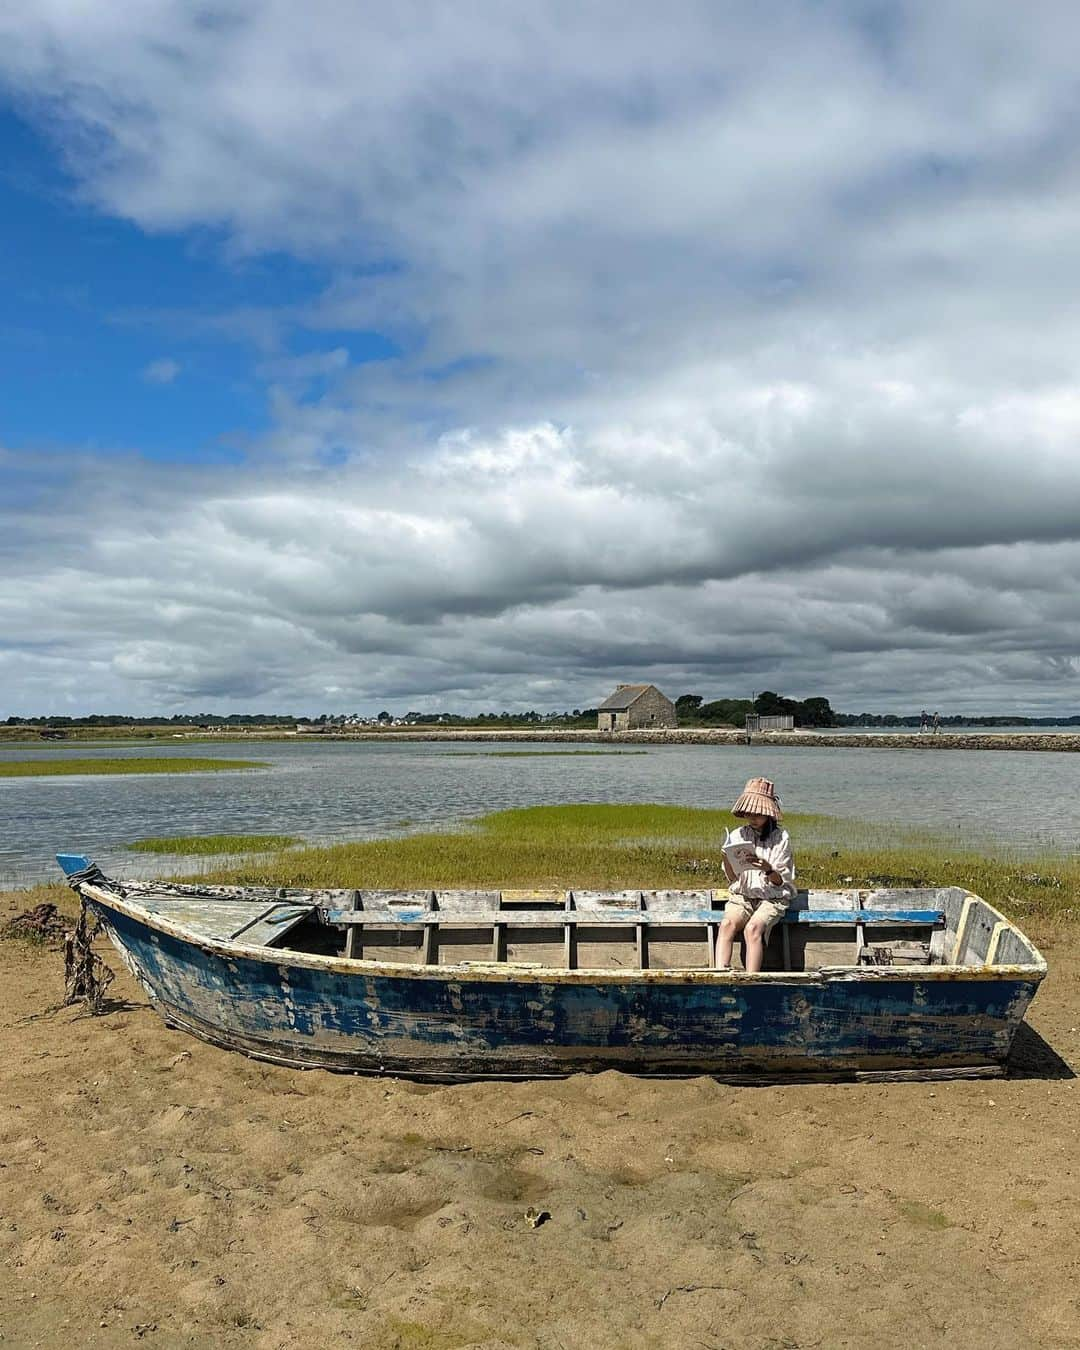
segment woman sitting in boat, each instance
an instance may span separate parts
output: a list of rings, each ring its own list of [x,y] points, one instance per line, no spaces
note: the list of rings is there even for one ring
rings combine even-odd
[[[727,902],[717,941],[716,967],[730,968],[733,944],[741,932],[745,942],[745,967],[748,972],[760,972],[770,933],[795,895],[795,867],[789,835],[781,826],[782,813],[772,780],[752,777],[732,807],[733,814],[747,823],[730,832],[724,845],[723,862],[731,896]]]

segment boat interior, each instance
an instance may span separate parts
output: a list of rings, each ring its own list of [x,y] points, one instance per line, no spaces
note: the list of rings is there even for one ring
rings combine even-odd
[[[718,890],[519,891],[503,890],[405,891],[272,889],[128,882],[111,884],[121,896],[198,937],[234,944],[412,966],[492,962],[557,969],[706,970],[715,964],[715,945],[727,892]],[[765,958],[765,970],[800,971],[842,967],[927,966],[1043,966],[1042,957],[1024,935],[984,901],[959,887],[907,889],[801,891],[772,933]],[[740,966],[741,946],[736,943],[734,965]]]

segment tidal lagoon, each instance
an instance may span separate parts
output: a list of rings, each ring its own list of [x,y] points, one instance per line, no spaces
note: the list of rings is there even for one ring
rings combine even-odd
[[[132,853],[127,846],[146,837],[285,833],[308,842],[332,842],[445,829],[493,811],[538,804],[652,802],[726,808],[748,776],[764,773],[776,780],[787,809],[859,822],[883,831],[914,827],[950,844],[1018,855],[1075,854],[1080,827],[1080,755],[999,750],[975,753],[941,747],[929,755],[913,749],[802,745],[638,745],[585,755],[573,743],[529,742],[478,743],[247,741],[200,746],[200,754],[222,761],[259,760],[268,767],[236,774],[214,773],[0,778],[0,798],[7,827],[0,845],[0,883],[8,887],[56,879],[53,854],[63,848],[87,852],[118,876],[182,870],[192,860]],[[80,746],[80,758],[186,757],[190,748],[153,746]],[[61,759],[63,748],[23,744],[0,748],[0,761]]]

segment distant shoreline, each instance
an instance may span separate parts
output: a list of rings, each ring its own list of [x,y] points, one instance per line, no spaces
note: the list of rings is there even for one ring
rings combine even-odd
[[[593,730],[551,730],[397,729],[381,730],[366,729],[353,732],[272,734],[265,738],[318,742],[322,741],[407,742],[535,742],[539,744],[554,742],[614,745],[642,744],[647,745],[688,744],[722,746],[746,746],[745,732],[736,729],[690,728],[604,732]],[[874,748],[933,750],[951,749],[1080,752],[1080,734],[1050,731],[925,734],[920,732],[867,734],[803,731],[754,733],[751,746]],[[246,734],[226,735],[229,740],[251,738]]]
[[[687,727],[674,729],[603,732],[593,729],[517,728],[497,729],[412,727],[307,732],[266,728],[238,728],[218,731],[161,729],[110,736],[110,729],[103,727],[94,740],[138,745],[240,743],[279,741],[310,743],[340,742],[394,743],[412,742],[451,743],[571,743],[608,745],[660,745],[747,746],[745,731],[732,728]],[[865,732],[803,729],[792,732],[754,732],[751,746],[939,750],[999,750],[1037,752],[1080,752],[1080,732],[1031,729],[1003,732],[991,729],[933,734],[914,731],[892,732]],[[78,734],[57,741],[24,734],[18,737],[0,734],[0,745],[46,744],[75,746],[90,738]]]

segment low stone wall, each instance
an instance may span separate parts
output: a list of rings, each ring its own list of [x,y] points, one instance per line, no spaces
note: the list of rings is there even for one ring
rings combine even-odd
[[[371,730],[345,733],[302,735],[300,739],[326,740],[480,742],[581,743],[613,746],[640,744],[746,745],[745,733],[739,729],[693,728],[604,732],[593,730],[462,730],[449,729]],[[1080,735],[1052,732],[1021,734],[934,734],[907,733],[866,735],[799,731],[754,733],[752,746],[819,747],[932,750],[1080,751]]]

